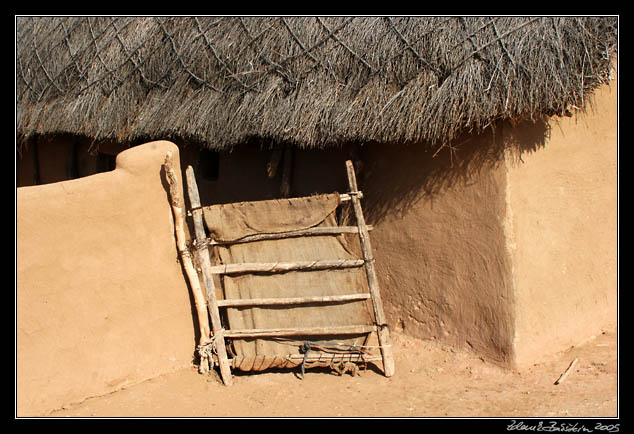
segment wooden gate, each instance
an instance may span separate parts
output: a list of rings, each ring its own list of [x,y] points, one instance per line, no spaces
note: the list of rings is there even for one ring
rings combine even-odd
[[[258,371],[276,367],[301,367],[302,376],[306,367],[327,366],[339,370],[370,361],[382,361],[384,376],[393,376],[394,361],[374,265],[368,227],[365,222],[360,200],[363,194],[358,190],[352,161],[346,161],[349,189],[348,193],[268,201],[247,202],[236,204],[202,206],[192,166],[186,169],[187,187],[195,232],[194,248],[206,294],[206,300],[211,322],[213,358],[217,360],[224,385],[232,382],[231,370]],[[332,208],[351,203],[356,226],[337,224]],[[344,242],[344,234],[357,234],[362,258],[350,257],[352,251]],[[309,257],[334,240],[338,243],[328,245],[338,254],[338,258]],[[261,248],[247,250],[242,246],[259,244],[269,246],[263,257]],[[271,253],[283,252],[295,256],[270,259]],[[304,213],[299,218],[289,217],[295,211]],[[376,337],[377,345],[371,345],[370,336]],[[313,208],[324,209],[312,216]],[[274,231],[266,225],[276,225]],[[232,230],[238,234],[227,236]]]

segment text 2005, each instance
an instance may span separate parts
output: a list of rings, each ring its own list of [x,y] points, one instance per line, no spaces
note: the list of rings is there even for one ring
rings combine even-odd
[[[597,431],[604,431],[610,433],[615,433],[620,431],[620,424],[610,424],[596,423],[595,427],[593,428]]]

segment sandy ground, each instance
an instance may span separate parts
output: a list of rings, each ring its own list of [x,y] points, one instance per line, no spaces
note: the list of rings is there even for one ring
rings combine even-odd
[[[88,399],[52,413],[50,417],[204,418],[208,417],[253,418],[319,417],[460,418],[616,418],[619,414],[617,332],[605,331],[579,346],[570,348],[548,361],[520,371],[511,371],[489,364],[472,354],[443,347],[437,343],[418,340],[397,334],[392,335],[396,361],[396,374],[390,378],[384,377],[377,366],[370,367],[361,376],[339,375],[322,370],[308,370],[304,379],[300,380],[294,371],[273,372],[251,375],[237,374],[231,387],[222,386],[216,373],[201,376],[194,367],[159,377],[108,395]],[[575,358],[578,362],[559,385],[554,384]]]

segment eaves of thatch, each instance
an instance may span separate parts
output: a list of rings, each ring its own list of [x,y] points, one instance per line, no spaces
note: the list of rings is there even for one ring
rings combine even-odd
[[[188,138],[211,148],[226,149],[255,137],[265,143],[285,142],[302,147],[323,147],[348,142],[425,142],[437,145],[452,139],[465,130],[480,131],[498,119],[537,119],[585,107],[590,94],[608,79],[616,55],[618,17],[450,17],[16,17],[16,82],[18,143],[37,134],[66,133],[130,142],[143,138]]]

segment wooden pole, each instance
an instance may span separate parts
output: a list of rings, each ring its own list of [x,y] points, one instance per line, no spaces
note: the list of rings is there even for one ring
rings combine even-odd
[[[286,356],[286,359],[293,361],[301,361],[305,359],[308,362],[332,361],[335,362],[342,361],[361,362],[382,361],[382,356],[367,354],[328,354],[322,353],[318,355],[310,355],[306,356],[299,354],[290,354]]]
[[[341,202],[350,201],[352,196],[350,194],[342,193],[344,194],[340,194],[340,198]],[[363,193],[359,191],[356,195],[360,198],[363,198]],[[370,227],[369,225],[368,227]]]
[[[298,230],[276,233],[261,233],[245,236],[239,239],[227,241],[219,240],[214,240],[208,239],[207,241],[209,245],[227,245],[244,243],[256,241],[285,239],[288,238],[306,236],[335,235],[346,233],[358,234],[359,230],[357,226],[318,226],[305,229]],[[372,227],[368,225],[368,230],[372,230]]]
[[[336,353],[312,352],[309,354],[293,354],[270,356],[257,356],[253,357],[239,356],[230,359],[231,367],[238,368],[242,365],[252,366],[256,364],[266,363],[268,368],[297,366],[306,363],[312,366],[323,366],[328,367],[335,363],[350,362],[360,364],[365,364],[368,362],[377,362],[382,360],[382,356],[365,353]]]
[[[169,186],[170,200],[174,218],[174,222],[177,247],[182,263],[188,278],[194,299],[200,331],[199,348],[206,344],[210,341],[210,330],[207,307],[198,276],[193,263],[191,253],[186,245],[186,237],[184,229],[185,221],[185,214],[182,206],[181,196],[181,189],[175,172],[173,168],[172,155],[171,151],[168,151],[163,165]],[[209,372],[209,362],[207,354],[200,352],[201,359],[199,370],[200,374]]]
[[[201,205],[193,168],[189,165],[186,170],[188,193],[192,210],[197,248],[199,262],[202,269],[203,282],[207,292],[207,301],[211,319],[213,336],[216,343],[216,348],[218,356],[221,376],[224,384],[228,386],[232,384],[232,380],[230,368],[228,361],[224,337],[224,330],[221,323],[214,283],[212,274],[210,273],[211,263],[208,250],[205,241],[207,237],[204,229]]]
[[[358,267],[364,265],[364,261],[359,259],[346,260],[342,259],[336,260],[305,261],[289,262],[267,263],[241,263],[223,264],[214,266],[210,266],[209,271],[213,274],[230,274],[260,272],[282,272],[302,270],[312,270],[335,269]]]
[[[325,335],[339,335],[360,334],[369,333],[375,331],[378,327],[371,325],[352,325],[350,326],[311,327],[282,328],[262,329],[245,329],[229,330],[225,331],[225,337],[238,338],[269,337],[294,336],[305,336],[314,335],[318,336]]]
[[[369,299],[372,295],[365,293],[360,293],[358,294],[323,296],[290,297],[284,298],[265,298],[243,299],[232,299],[218,300],[218,306],[223,307],[251,306],[274,305],[291,305],[311,303],[349,302]]]
[[[293,148],[290,146],[286,146],[284,149],[284,154],[282,164],[283,164],[282,179],[280,189],[280,193],[282,197],[289,197],[291,190],[292,167],[293,165]]]
[[[568,367],[560,376],[554,383],[555,385],[559,385],[569,374],[571,372],[578,361],[576,357],[570,364]]]
[[[276,176],[278,168],[282,155],[282,149],[278,148],[273,149],[270,160],[267,164],[267,174],[268,178],[273,178]]]
[[[370,291],[372,298],[376,322],[378,327],[377,331],[380,348],[383,358],[384,372],[385,376],[390,377],[394,374],[395,367],[387,324],[385,319],[379,287],[374,265],[374,260],[368,232],[358,194],[358,188],[356,178],[352,161],[348,160],[346,162],[350,191],[350,195],[359,229],[360,242],[365,262],[365,267]]]

